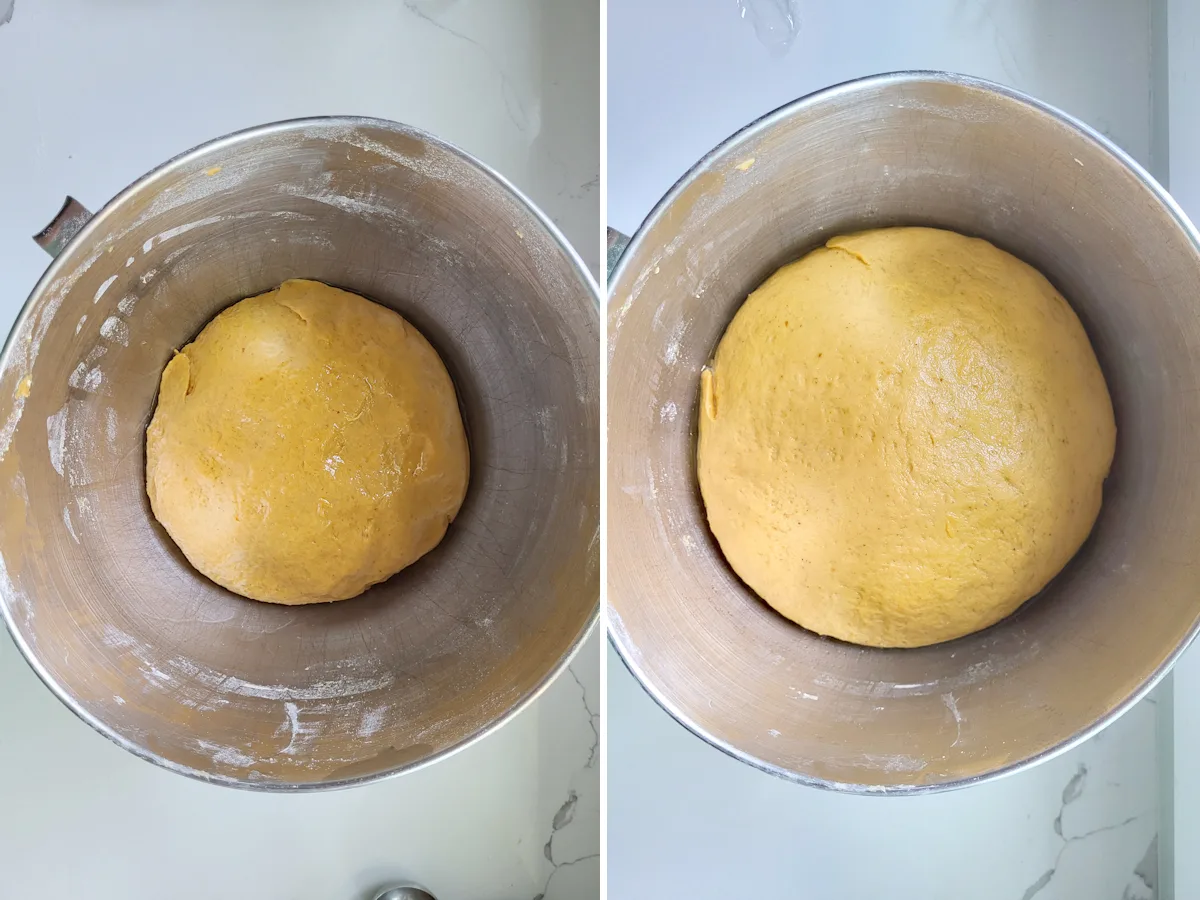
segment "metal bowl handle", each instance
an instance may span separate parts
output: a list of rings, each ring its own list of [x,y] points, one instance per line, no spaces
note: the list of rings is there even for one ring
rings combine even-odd
[[[607,230],[607,273],[610,277],[630,241],[629,237],[610,227]]]
[[[67,245],[92,217],[94,214],[72,197],[68,195],[59,211],[45,228],[33,237],[34,241],[52,257],[57,257]]]

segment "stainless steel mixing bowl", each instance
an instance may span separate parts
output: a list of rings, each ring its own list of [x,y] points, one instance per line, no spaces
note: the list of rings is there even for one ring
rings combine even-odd
[[[173,160],[124,191],[71,239],[33,291],[0,360],[0,607],[18,645],[45,682],[81,717],[126,748],[171,769],[215,782],[279,789],[348,785],[431,762],[478,738],[526,705],[561,669],[598,615],[599,323],[597,287],[559,232],[510,185],[466,154],[414,129],[379,120],[329,118],[275,124],[222,138]],[[165,361],[223,307],[293,277],[321,280],[396,308],[436,345],[456,382],[470,438],[472,470],[467,502],[441,545],[417,563],[355,600],[302,609],[242,600],[195,573],[150,514],[144,488],[144,433]]]
[[[689,729],[738,759],[798,782],[853,791],[906,792],[964,785],[1035,763],[1093,734],[1148,691],[1193,637],[1200,614],[1200,470],[1194,443],[1200,428],[1200,249],[1196,232],[1173,202],[1140,167],[1100,135],[1044,104],[997,85],[938,73],[901,73],[870,78],[824,90],[770,114],[715,149],[669,192],[630,244],[610,282],[608,417],[609,603],[611,637],[629,667],[661,705]],[[1057,580],[1010,618],[980,634],[920,650],[873,650],[815,636],[777,615],[732,574],[708,530],[693,471],[699,374],[740,302],[774,270],[841,231],[908,223],[936,225],[987,238],[1044,271],[1079,312],[1104,370],[1116,409],[1119,447],[1093,536]]]

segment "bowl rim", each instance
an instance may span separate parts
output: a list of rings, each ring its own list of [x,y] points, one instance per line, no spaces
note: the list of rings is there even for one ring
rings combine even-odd
[[[839,96],[852,95],[861,90],[904,84],[937,84],[961,86],[996,94],[1050,117],[1109,154],[1134,175],[1163,206],[1200,255],[1200,232],[1175,200],[1143,166],[1110,139],[1078,119],[1049,104],[1013,88],[989,80],[947,71],[914,69],[887,72],[851,79],[813,91],[782,105],[747,124],[707,152],[672,185],[637,228],[609,275],[607,302],[611,311],[615,287],[632,265],[633,255],[647,242],[646,236],[700,173],[716,162],[780,123],[809,108]],[[609,602],[607,638],[626,669],[656,704],[689,732],[726,755],[763,772],[791,782],[830,791],[863,795],[913,795],[939,793],[985,783],[1029,769],[1068,751],[1104,730],[1156,687],[1200,633],[1200,616],[1185,636],[1146,680],[1098,719],[1062,741],[1028,757],[979,774],[928,784],[901,784],[875,785],[841,782],[811,776],[771,763],[711,734],[673,704],[639,665],[623,623]]]
[[[544,228],[580,278],[598,314],[601,308],[600,285],[580,256],[555,223],[530,198],[503,175],[467,151],[424,130],[388,119],[353,115],[328,115],[293,118],[245,128],[211,139],[174,156],[137,178],[100,207],[55,257],[33,287],[0,348],[0,374],[8,367],[16,334],[28,323],[38,299],[60,274],[71,251],[93,238],[116,208],[127,201],[150,180],[170,170],[180,168],[207,153],[251,139],[308,128],[376,128],[421,141],[453,155],[499,185]],[[79,719],[123,749],[164,769],[202,782],[263,793],[310,793],[338,790],[368,784],[423,769],[460,752],[493,733],[526,709],[569,667],[600,618],[600,596],[567,649],[528,692],[502,714],[463,739],[423,759],[371,774],[320,782],[264,782],[226,776],[174,762],[124,737],[84,708],[71,693],[51,677],[16,626],[6,585],[0,582],[0,617],[18,650],[40,681]],[[0,553],[0,573],[5,570]]]

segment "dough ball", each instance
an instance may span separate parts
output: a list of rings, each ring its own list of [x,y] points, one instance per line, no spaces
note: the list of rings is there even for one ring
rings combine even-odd
[[[289,280],[275,290],[239,302],[217,316],[165,368],[147,439],[147,488],[153,512],[196,569],[224,587],[255,600],[286,604],[325,602],[353,597],[420,558],[439,543],[464,500],[468,477],[468,447],[452,381],[432,345],[397,313],[359,296],[311,281]]]
[[[1115,448],[1114,413],[1103,376],[1082,325],[1068,304],[1039,272],[985,241],[930,228],[892,228],[840,237],[776,273],[748,298],[731,323],[703,377],[697,470],[709,524],[730,564],[745,582],[784,616],[815,632],[858,644],[882,647],[919,647],[971,634],[1009,615],[1053,578],[1083,544],[1097,516]]]

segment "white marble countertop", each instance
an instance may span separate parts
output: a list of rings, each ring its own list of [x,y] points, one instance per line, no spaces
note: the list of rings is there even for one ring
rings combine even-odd
[[[165,5],[95,3],[88,0],[15,0],[0,0],[0,326],[5,333],[49,260],[30,240],[71,193],[93,210],[153,166],[205,140],[251,125],[313,114],[363,114],[405,121],[457,144],[502,172],[554,218],[595,271],[599,263],[599,10],[594,0],[389,0],[348,4],[220,1]],[[305,796],[262,795],[209,786],[167,773],[124,753],[71,716],[34,677],[6,636],[0,636],[0,895],[114,898],[360,900],[386,882],[412,879],[446,899],[596,898],[599,880],[599,638],[592,635],[570,668],[529,709],[493,735],[434,767],[359,789]]]
[[[729,758],[684,730],[652,701],[610,648],[608,668],[608,883],[610,896],[622,900],[750,897],[761,900],[807,897],[904,900],[1103,900],[1152,900],[1157,876],[1156,700],[1144,701],[1093,740],[1038,767],[977,787],[939,794],[889,798],[837,794],[788,783]]]
[[[611,896],[629,900],[669,896],[774,898],[823,897],[910,900],[1144,900],[1156,896],[1159,828],[1158,711],[1155,698],[1140,704],[1095,739],[1034,769],[968,790],[909,798],[876,798],[831,794],[786,783],[731,760],[687,733],[653,703],[609,651],[608,882]],[[781,0],[609,0],[608,224],[630,234],[675,180],[720,140],[761,115],[812,90],[866,74],[902,69],[949,69],[1004,82],[1059,106],[1094,125],[1155,170],[1162,150],[1152,123],[1150,5],[1136,0],[1097,0],[1087,4],[1039,0],[910,0],[861,4],[850,14],[844,5]],[[794,11],[793,35],[780,11]],[[777,27],[756,32],[755,17]]]

